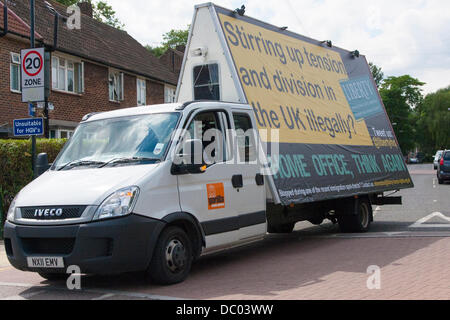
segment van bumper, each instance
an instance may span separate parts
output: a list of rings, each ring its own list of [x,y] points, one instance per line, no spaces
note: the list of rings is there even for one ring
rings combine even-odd
[[[76,225],[54,226],[35,226],[17,225],[6,221],[4,229],[5,247],[10,264],[19,270],[49,273],[65,273],[68,266],[77,265],[83,274],[112,274],[145,270],[149,265],[159,234],[166,224],[162,221],[132,214],[125,217]],[[28,267],[27,257],[63,257],[64,263],[64,268],[54,269]]]

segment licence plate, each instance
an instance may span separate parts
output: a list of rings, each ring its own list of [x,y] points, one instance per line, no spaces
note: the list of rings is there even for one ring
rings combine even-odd
[[[62,257],[27,257],[27,259],[28,267],[33,268],[64,268],[64,262]]]

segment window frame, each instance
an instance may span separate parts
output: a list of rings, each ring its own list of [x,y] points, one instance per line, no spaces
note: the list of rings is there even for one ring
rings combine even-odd
[[[217,124],[219,126],[219,130],[222,131],[222,136],[223,140],[221,145],[222,153],[222,160],[209,164],[208,163],[208,167],[216,164],[226,163],[233,160],[233,156],[231,144],[231,140],[229,135],[229,131],[232,127],[231,128],[230,116],[227,110],[223,109],[211,109],[207,110],[198,110],[197,112],[193,112],[189,119],[186,122],[183,127],[186,132],[188,132],[191,125],[197,116],[206,113],[213,113]],[[182,137],[179,141],[183,141],[185,137]],[[194,136],[189,138],[194,139]]]
[[[49,132],[50,137],[52,136],[52,131],[53,131],[55,135],[54,138],[50,138],[52,139],[62,139],[64,138],[61,138],[61,133],[64,132],[67,134],[67,137],[65,138],[64,139],[70,139],[73,135],[75,131],[75,129],[50,129]]]
[[[218,81],[217,83],[219,91],[219,96],[217,100],[207,100],[210,101],[220,101],[222,97],[221,82],[221,67],[219,61],[212,60],[207,63],[202,63],[194,64],[192,68],[192,94],[193,100],[197,100],[195,94],[195,89],[196,87],[194,82],[195,80],[195,74],[194,72],[196,67],[202,66],[213,65],[217,65],[217,77]],[[204,86],[208,86],[206,85],[201,85]],[[213,85],[215,85],[214,82]]]
[[[137,97],[137,105],[140,106],[144,106],[148,103],[146,103],[147,99],[146,100],[147,86],[146,79],[137,77],[136,79]],[[143,100],[142,102],[142,97],[139,96],[142,94],[142,88],[144,91]],[[142,84],[143,84],[143,88],[139,85]],[[140,99],[141,97],[141,101]]]
[[[117,69],[108,68],[108,97],[110,102],[119,103],[123,101],[124,101],[124,73]],[[115,97],[111,98],[111,86],[110,79],[111,75],[119,75],[120,83],[120,95],[117,100],[114,100],[114,98]],[[114,96],[114,92],[113,95]]]
[[[244,159],[241,159],[241,154],[239,148],[240,148],[239,141],[238,137],[236,132],[236,156],[240,162],[241,161],[246,164],[250,164],[254,163],[257,159],[259,141],[258,140],[258,135],[252,134],[253,138],[253,146],[249,143],[247,146],[247,140],[245,140],[244,145]],[[242,129],[236,127],[236,121],[235,116],[240,117],[246,117],[249,121],[250,129],[254,130],[258,130],[254,125],[251,115],[247,112],[239,110],[232,110],[233,128],[235,133],[237,130]],[[255,149],[253,150],[255,157],[254,159],[250,157],[251,153],[251,148]],[[248,137],[245,134],[244,137]],[[247,150],[248,147],[248,152]]]
[[[84,62],[79,59],[75,59],[71,57],[67,57],[63,55],[55,55],[57,54],[51,56],[51,82],[52,90],[72,94],[84,94]],[[69,90],[69,71],[72,71],[73,75],[73,91]],[[60,88],[60,71],[64,69],[64,88]],[[64,59],[64,66],[61,65],[61,59]],[[72,68],[68,67],[72,63]],[[76,65],[80,65],[77,69]],[[75,89],[78,87],[78,90]]]
[[[20,54],[14,52],[10,52],[10,91],[14,93],[20,93],[22,92],[21,83],[21,59]],[[19,89],[14,89],[13,86],[13,79],[12,74],[13,74],[12,70],[13,68],[17,68],[17,75],[18,73],[17,82],[18,80],[17,87]],[[18,62],[14,62],[14,57],[18,58]]]
[[[166,85],[164,87],[164,103],[175,103],[176,101],[176,88]],[[170,96],[174,98],[170,101],[167,99],[169,96],[168,92],[170,91],[171,92]]]

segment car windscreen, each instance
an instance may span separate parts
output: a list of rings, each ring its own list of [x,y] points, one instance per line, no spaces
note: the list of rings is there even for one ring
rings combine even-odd
[[[56,160],[52,168],[56,170],[66,167],[71,168],[70,164],[83,164],[83,166],[89,166],[94,165],[99,166],[106,165],[117,160],[126,159],[145,159],[149,162],[154,161],[161,161],[164,156],[170,142],[172,134],[176,127],[179,117],[179,112],[173,112],[169,113],[162,113],[104,119],[82,123],[77,129],[72,137]],[[129,161],[135,163],[138,161]]]

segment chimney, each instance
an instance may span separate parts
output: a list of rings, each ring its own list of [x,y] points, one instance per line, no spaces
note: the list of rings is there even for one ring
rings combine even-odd
[[[87,1],[81,1],[83,2],[79,2],[78,5],[80,9],[81,13],[82,13],[92,18],[93,16],[93,8],[91,2]]]

